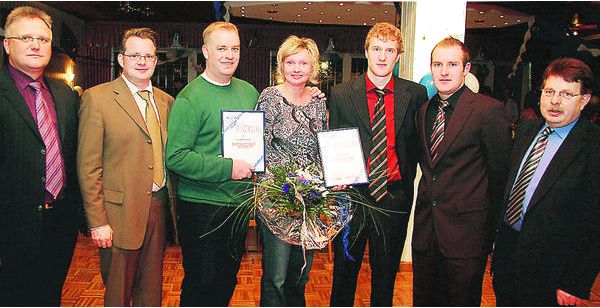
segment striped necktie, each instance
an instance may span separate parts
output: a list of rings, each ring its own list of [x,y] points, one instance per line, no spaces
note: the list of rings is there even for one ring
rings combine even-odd
[[[373,120],[371,125],[372,147],[369,157],[370,164],[369,165],[369,182],[370,180],[369,189],[370,195],[378,202],[385,197],[388,193],[386,188],[387,184],[387,140],[386,127],[385,106],[384,101],[385,91],[380,89],[375,89],[378,99],[375,105]]]
[[[141,90],[137,92],[146,103],[145,113],[146,123],[152,143],[153,157],[153,182],[160,187],[164,181],[164,167],[163,150],[160,126],[156,115],[156,111],[150,99],[150,92],[147,90]]]
[[[553,128],[547,126],[538,138],[519,174],[510,196],[506,214],[507,222],[510,227],[519,221],[523,210],[525,194],[528,187],[538,165],[542,157],[548,141],[548,136],[553,132]]]
[[[40,82],[35,81],[28,84],[29,86],[35,90],[35,104],[38,128],[43,141],[46,147],[45,151],[46,157],[46,182],[45,187],[55,200],[62,188],[64,183],[64,165],[59,142],[58,131],[51,118],[47,104],[42,95]]]
[[[438,104],[438,112],[435,119],[432,131],[431,138],[431,145],[430,150],[432,161],[436,159],[437,155],[437,150],[444,136],[445,126],[445,114],[444,109],[450,104],[446,101],[440,100]]]

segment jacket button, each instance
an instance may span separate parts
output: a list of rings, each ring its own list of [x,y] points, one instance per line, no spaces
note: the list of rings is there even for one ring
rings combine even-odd
[[[46,177],[44,176],[42,176],[41,179],[42,182],[46,182]]]
[[[432,181],[435,181],[433,182],[437,181],[437,175],[433,175],[432,177]]]
[[[46,153],[46,149],[41,149],[41,151],[40,151],[42,155],[45,155]]]
[[[37,208],[38,211],[42,211],[44,208],[44,206],[42,205],[38,205]]]
[[[438,205],[438,201],[437,200],[433,200],[432,203],[432,207],[436,207]]]

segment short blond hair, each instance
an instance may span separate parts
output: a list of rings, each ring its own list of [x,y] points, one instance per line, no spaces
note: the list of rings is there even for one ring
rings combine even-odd
[[[221,30],[232,31],[239,35],[239,31],[235,25],[229,22],[224,22],[218,21],[220,22],[214,22],[207,26],[203,32],[202,36],[203,40],[203,44],[206,44],[207,40],[214,31]]]
[[[277,66],[275,76],[278,83],[282,83],[285,79],[283,73],[284,60],[288,57],[297,53],[302,50],[306,50],[310,57],[310,61],[312,68],[311,76],[309,80],[310,83],[315,85],[319,83],[320,64],[319,59],[320,58],[318,48],[314,40],[307,38],[300,38],[294,35],[290,35],[281,45],[277,54]]]
[[[365,50],[368,50],[371,38],[377,38],[383,41],[392,40],[396,40],[398,54],[404,53],[402,33],[398,28],[391,24],[386,22],[379,22],[374,25],[370,30],[367,35],[365,41]]]
[[[51,31],[52,27],[52,19],[47,13],[42,10],[35,7],[29,6],[20,6],[15,8],[8,14],[4,27],[5,31],[9,29],[9,26],[15,22],[19,19],[24,18],[38,18],[42,20],[46,24]]]
[[[458,47],[461,51],[463,54],[462,61],[463,59],[463,66],[465,66],[469,61],[470,63],[470,54],[468,49],[463,42],[451,36],[448,36],[436,44],[432,50],[430,56],[430,65],[432,64],[433,58],[433,52],[434,52],[436,48],[441,47],[439,48],[450,47]]]

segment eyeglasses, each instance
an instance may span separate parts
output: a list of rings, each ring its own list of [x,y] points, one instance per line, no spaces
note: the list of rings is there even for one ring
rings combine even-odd
[[[559,91],[561,92],[558,92],[559,97],[562,99],[568,100],[580,95],[582,94],[574,94],[569,92],[563,91]],[[546,97],[554,97],[556,91],[552,89],[542,89],[542,95]]]
[[[155,59],[156,61],[156,55],[147,55],[131,54],[133,55],[121,54],[124,56],[136,61],[139,61],[143,59],[148,62],[153,62]]]
[[[34,42],[35,41],[39,43],[40,44],[46,44],[50,42],[51,40],[50,38],[42,36],[36,37],[35,37],[28,35],[23,35],[21,36],[16,36],[6,37],[6,39],[16,39],[24,43],[30,44]]]

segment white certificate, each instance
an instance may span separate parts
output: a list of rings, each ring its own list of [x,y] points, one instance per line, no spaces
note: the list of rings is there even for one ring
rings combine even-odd
[[[261,173],[265,171],[265,143],[264,139],[265,123],[264,111],[224,111],[222,113],[222,147],[223,157],[242,160],[255,167],[254,172]]]
[[[340,185],[351,185],[368,183],[368,177],[366,172],[358,128],[350,128],[346,129],[338,129],[319,132],[317,136],[318,140],[324,175],[326,186],[329,187]]]

